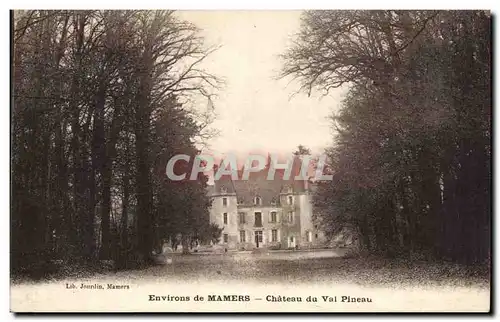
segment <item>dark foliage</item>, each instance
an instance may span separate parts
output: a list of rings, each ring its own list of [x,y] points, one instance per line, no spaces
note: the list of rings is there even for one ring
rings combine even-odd
[[[205,49],[196,27],[177,18],[172,11],[39,11],[15,11],[13,18],[13,75],[12,120],[11,259],[13,272],[40,273],[55,260],[81,264],[110,260],[119,268],[150,263],[153,249],[160,246],[166,238],[182,235],[187,240],[208,224],[209,201],[205,194],[206,179],[203,175],[193,181],[177,183],[166,180],[165,169],[167,160],[176,153],[186,153],[194,158],[199,152],[196,148],[196,140],[208,138],[207,125],[211,117],[211,110],[204,113],[185,104],[198,94],[210,101],[212,90],[219,86],[219,80],[198,67],[211,50]]]
[[[320,183],[314,202],[320,218],[327,231],[334,234],[347,226],[358,236],[360,245],[369,253],[395,257],[446,259],[468,264],[489,263],[491,227],[491,18],[489,13],[481,11],[311,11],[303,15],[302,27],[295,44],[283,57],[285,62],[282,76],[296,77],[308,92],[315,88],[324,91],[347,85],[348,93],[339,112],[332,117],[332,123],[337,132],[334,145],[329,149],[329,169],[334,175],[334,181]]]

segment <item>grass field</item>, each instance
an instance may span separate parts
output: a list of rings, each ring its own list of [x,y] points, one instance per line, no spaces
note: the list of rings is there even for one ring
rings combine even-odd
[[[135,272],[136,279],[146,279],[150,277],[182,280],[186,281],[199,280],[203,281],[226,280],[250,281],[268,283],[291,281],[295,283],[351,283],[361,285],[452,285],[463,286],[474,285],[488,288],[489,282],[488,274],[483,269],[469,268],[454,264],[429,262],[413,262],[368,258],[342,258],[344,250],[319,250],[311,252],[265,252],[256,254],[248,253],[197,255],[174,255],[171,264],[159,265]],[[118,272],[116,276],[129,276],[131,272]]]
[[[323,250],[314,252],[279,252],[245,253],[173,255],[171,264],[159,265],[139,270],[99,273],[88,276],[70,276],[64,279],[55,279],[36,282],[18,281],[12,286],[11,295],[13,309],[21,311],[27,307],[35,311],[73,311],[77,310],[92,311],[230,311],[284,311],[361,312],[411,311],[422,312],[488,311],[489,307],[489,278],[485,270],[466,268],[458,265],[441,263],[392,261],[369,258],[342,258],[342,250]],[[148,297],[152,295],[191,296],[198,294],[247,294],[252,296],[252,303],[233,303],[229,306],[222,303],[214,303],[168,302],[163,303],[149,302]],[[265,301],[269,294],[288,296],[315,296],[334,295],[340,298],[345,295],[372,298],[372,303],[301,303],[274,303]],[[65,283],[111,283],[131,285],[129,290],[113,291],[65,290]]]

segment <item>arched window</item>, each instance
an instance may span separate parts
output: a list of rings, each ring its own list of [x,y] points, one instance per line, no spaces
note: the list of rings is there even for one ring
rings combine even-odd
[[[261,197],[257,196],[254,198],[254,204],[256,205],[260,205],[262,204],[262,200]]]

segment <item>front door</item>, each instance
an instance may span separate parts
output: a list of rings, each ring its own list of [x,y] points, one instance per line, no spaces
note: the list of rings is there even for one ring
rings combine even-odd
[[[263,235],[262,231],[255,231],[255,242],[256,248],[259,248],[262,243],[263,239]]]

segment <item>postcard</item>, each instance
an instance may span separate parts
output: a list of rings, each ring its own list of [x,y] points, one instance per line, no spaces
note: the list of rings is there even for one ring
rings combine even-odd
[[[491,149],[491,15],[490,11],[402,10],[206,11],[145,10],[15,10],[11,12],[11,144],[10,309],[14,313],[74,312],[303,312],[316,313],[417,312],[490,312],[491,238],[492,234]]]

